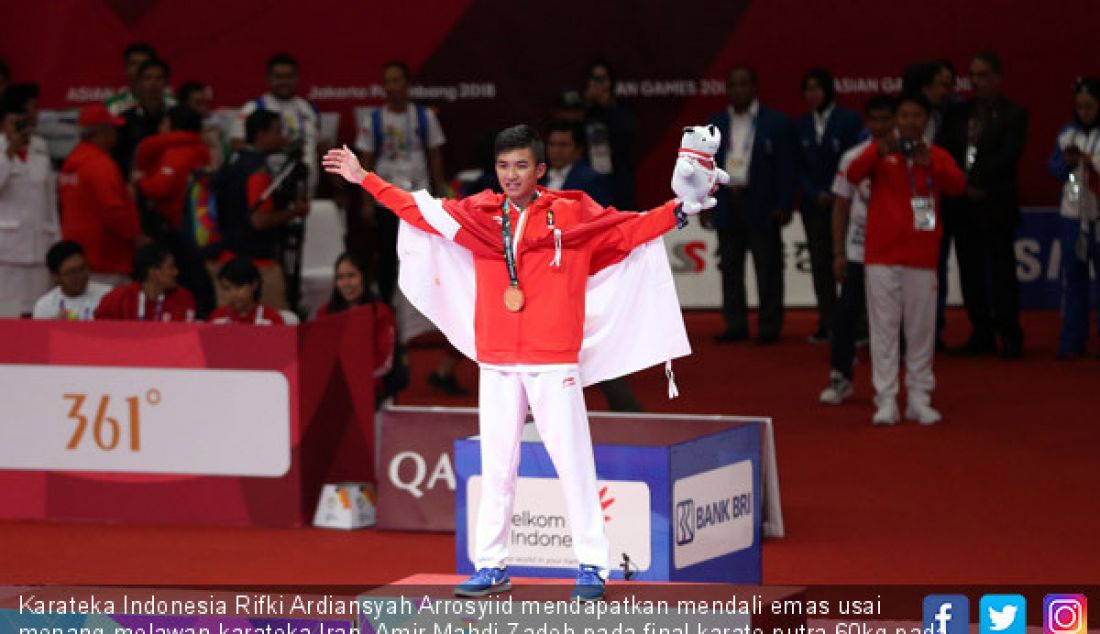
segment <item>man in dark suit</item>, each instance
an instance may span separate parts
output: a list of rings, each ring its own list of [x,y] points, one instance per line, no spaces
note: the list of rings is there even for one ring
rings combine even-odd
[[[549,166],[542,184],[550,189],[583,191],[602,206],[612,206],[612,191],[609,177],[595,171],[585,157],[584,135],[579,123],[563,120],[556,120],[548,128],[546,147]]]
[[[836,104],[834,78],[828,70],[816,68],[807,72],[802,81],[802,93],[811,110],[797,120],[795,127],[798,145],[797,162],[798,183],[801,193],[800,211],[809,249],[812,276],[819,317],[817,330],[809,339],[816,343],[826,342],[837,297],[836,281],[832,271],[832,236],[831,223],[833,200],[831,189],[841,156],[857,142],[863,126],[858,113]]]
[[[973,98],[947,111],[941,132],[941,142],[967,174],[968,185],[965,196],[945,200],[945,212],[950,215],[956,232],[956,247],[964,300],[973,331],[969,340],[958,352],[969,355],[996,353],[996,334],[1000,337],[1002,357],[1017,358],[1022,355],[1023,335],[1019,319],[1019,297],[1014,246],[1015,232],[1020,219],[1017,178],[1017,166],[1025,146],[1028,120],[1026,110],[1004,98],[1000,92],[1002,73],[1001,61],[995,53],[984,52],[973,56],[969,69],[973,90]]]
[[[612,184],[610,177],[594,170],[585,157],[584,129],[579,121],[559,119],[550,124],[546,138],[547,172],[541,184],[549,189],[583,191],[601,205],[608,206],[613,204]],[[619,412],[642,412],[643,408],[634,393],[628,378],[624,376],[595,384],[607,399],[609,410]]]
[[[735,66],[729,72],[727,79],[728,108],[713,115],[708,123],[718,126],[722,133],[721,144],[715,158],[717,164],[730,173],[729,187],[720,187],[716,194],[717,202],[709,220],[718,232],[725,330],[716,336],[718,342],[745,340],[749,335],[744,280],[745,252],[751,251],[756,274],[760,305],[756,343],[767,344],[778,341],[783,323],[783,260],[781,228],[790,221],[795,183],[794,132],[790,120],[780,112],[760,105],[757,99],[757,74],[747,66]]]
[[[638,119],[633,110],[617,102],[615,95],[615,74],[609,63],[598,59],[589,65],[584,98],[587,105],[584,120],[587,156],[593,169],[609,177],[614,206],[620,209],[636,209],[635,160]]]

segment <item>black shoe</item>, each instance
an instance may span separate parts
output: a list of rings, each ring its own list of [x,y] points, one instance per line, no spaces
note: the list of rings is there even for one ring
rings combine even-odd
[[[1001,358],[1009,360],[1021,359],[1023,352],[1023,340],[1022,336],[1007,338],[1003,341],[1001,353]]]
[[[808,337],[809,343],[815,344],[819,344],[828,343],[830,339],[830,336],[827,330],[819,329]]]
[[[964,345],[951,350],[952,354],[958,356],[966,356],[970,357],[996,354],[997,350],[995,340],[991,337],[987,338],[983,337],[971,337]]]
[[[727,343],[745,341],[749,339],[748,331],[727,330],[714,336],[714,340],[719,343]]]
[[[779,335],[767,335],[761,334],[754,339],[754,344],[763,346],[764,345],[772,345],[778,343],[779,339]]]
[[[440,391],[452,396],[464,396],[469,394],[468,390],[460,386],[453,374],[447,377],[443,377],[434,372],[428,376],[428,384]]]

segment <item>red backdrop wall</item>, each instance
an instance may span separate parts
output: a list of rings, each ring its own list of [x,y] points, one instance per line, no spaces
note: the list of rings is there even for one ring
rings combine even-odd
[[[123,83],[121,52],[126,43],[140,39],[153,43],[173,67],[173,83],[199,78],[214,85],[216,106],[236,106],[264,90],[264,61],[275,51],[286,50],[301,59],[303,90],[324,111],[343,112],[342,137],[352,138],[351,108],[380,102],[376,84],[382,63],[403,58],[432,98],[422,99],[437,108],[448,138],[447,163],[449,172],[471,164],[473,142],[487,132],[515,122],[545,123],[554,95],[564,87],[578,85],[589,61],[600,56],[612,62],[624,86],[638,95],[622,97],[640,116],[638,184],[641,204],[654,204],[667,195],[668,176],[681,125],[697,122],[724,104],[720,78],[732,62],[750,63],[760,71],[762,100],[795,116],[804,110],[797,87],[802,73],[811,66],[825,66],[857,89],[843,92],[841,101],[856,108],[876,86],[894,91],[903,65],[918,58],[947,57],[964,69],[968,55],[979,49],[997,50],[1005,60],[1005,93],[1030,109],[1031,132],[1021,173],[1024,204],[1052,204],[1058,189],[1044,169],[1056,130],[1071,116],[1071,81],[1079,74],[1100,73],[1100,63],[1088,44],[1095,37],[1087,16],[1096,16],[1092,0],[1004,3],[991,0],[927,0],[918,5],[854,0],[834,4],[788,0],[704,0],[688,5],[675,3],[585,2],[570,0],[533,5],[495,0],[458,0],[424,3],[279,0],[191,3],[150,0],[38,0],[7,12],[0,53],[11,65],[15,81],[40,81],[44,107],[75,106]]]

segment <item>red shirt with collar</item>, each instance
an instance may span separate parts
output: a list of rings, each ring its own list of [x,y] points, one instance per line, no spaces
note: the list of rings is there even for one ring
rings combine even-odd
[[[145,296],[140,283],[135,282],[113,289],[102,298],[94,314],[95,320],[127,320],[136,321],[189,322],[194,321],[195,303],[192,294],[181,286],[164,293],[158,310],[158,301]]]
[[[938,265],[943,218],[939,199],[941,193],[960,196],[966,189],[966,177],[946,150],[934,145],[930,147],[931,161],[929,166],[913,164],[897,152],[883,156],[879,156],[879,143],[875,140],[849,165],[846,177],[851,183],[858,183],[868,177],[871,181],[871,194],[868,204],[865,244],[865,265],[899,265],[917,268],[936,269]],[[935,202],[936,221],[934,231],[919,230],[915,227],[912,200],[913,196],[931,196]],[[931,178],[931,190],[927,187]]]
[[[557,364],[577,362],[583,336],[587,277],[625,258],[635,248],[665,233],[676,225],[675,200],[644,213],[624,212],[600,206],[582,192],[562,192],[538,188],[540,196],[528,206],[526,225],[518,247],[517,264],[519,284],[525,296],[525,306],[518,312],[507,311],[502,298],[510,282],[504,257],[501,217],[505,196],[488,191],[457,201],[444,199],[443,208],[461,227],[452,239],[473,253],[476,283],[475,342],[479,363]],[[383,205],[419,229],[439,234],[422,215],[412,195],[369,173],[361,185]],[[554,228],[561,229],[562,252],[560,266],[551,266],[556,254]],[[510,205],[510,220],[513,233],[518,229],[520,214]],[[549,224],[551,210],[554,224]]]
[[[285,325],[285,322],[278,310],[257,302],[249,313],[243,315],[234,311],[229,305],[216,308],[209,317],[210,322],[216,324],[274,325]]]

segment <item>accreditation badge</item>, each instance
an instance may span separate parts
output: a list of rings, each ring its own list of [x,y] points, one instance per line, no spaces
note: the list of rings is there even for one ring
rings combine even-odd
[[[749,161],[744,157],[740,157],[730,156],[726,162],[726,170],[730,177],[730,186],[745,186],[748,182],[748,175]]]
[[[911,205],[914,216],[914,226],[917,231],[934,231],[936,228],[936,220],[935,203],[933,197],[921,196],[915,196],[911,198]]]

